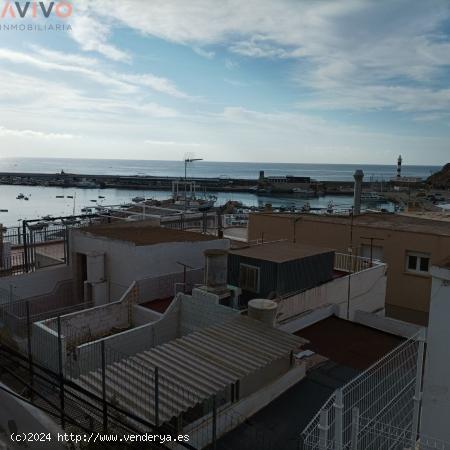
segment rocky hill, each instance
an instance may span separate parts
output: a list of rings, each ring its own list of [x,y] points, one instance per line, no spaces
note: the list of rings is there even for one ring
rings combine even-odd
[[[432,175],[427,179],[427,183],[431,185],[432,187],[437,188],[446,189],[450,188],[450,163],[447,163],[440,171],[435,173]]]

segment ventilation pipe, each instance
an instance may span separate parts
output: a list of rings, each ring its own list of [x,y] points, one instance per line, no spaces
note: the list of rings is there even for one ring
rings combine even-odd
[[[359,169],[355,171],[354,175],[353,175],[355,180],[354,189],[354,209],[353,213],[357,215],[361,213],[361,203],[362,183],[364,175],[363,170]]]

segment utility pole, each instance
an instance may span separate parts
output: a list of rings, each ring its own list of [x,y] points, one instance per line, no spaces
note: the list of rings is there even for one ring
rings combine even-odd
[[[350,212],[350,244],[349,248],[350,254],[350,261],[348,271],[349,269],[348,280],[347,305],[347,320],[350,320],[350,308],[351,286],[351,277],[352,273],[353,257],[353,225],[354,213],[354,209],[353,206]]]

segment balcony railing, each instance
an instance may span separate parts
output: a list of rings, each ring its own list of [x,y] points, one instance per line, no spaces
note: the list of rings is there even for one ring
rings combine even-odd
[[[334,269],[338,271],[348,272],[351,273],[360,272],[369,268],[383,264],[382,262],[376,259],[372,259],[365,257],[358,256],[347,253],[335,253],[334,265]]]

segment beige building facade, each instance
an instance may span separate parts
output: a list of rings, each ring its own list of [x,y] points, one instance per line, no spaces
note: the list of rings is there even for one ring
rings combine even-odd
[[[352,249],[354,254],[383,260],[388,266],[386,297],[386,314],[392,317],[423,325],[427,325],[431,290],[431,282],[430,267],[450,256],[450,222],[425,219],[385,213],[367,213],[352,217],[305,214],[255,213],[250,215],[248,230],[249,241],[258,240],[268,241],[282,239],[300,243],[331,248],[341,251]]]

